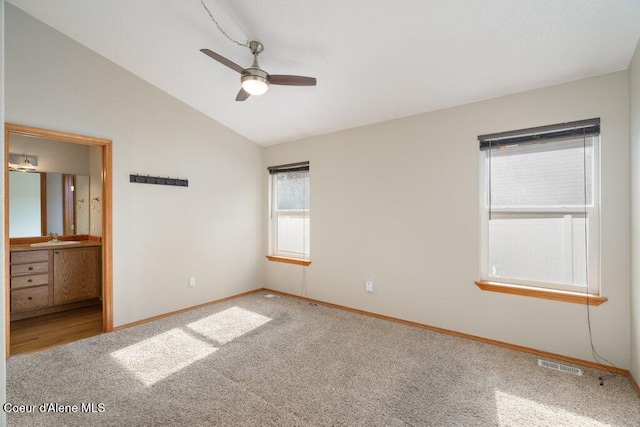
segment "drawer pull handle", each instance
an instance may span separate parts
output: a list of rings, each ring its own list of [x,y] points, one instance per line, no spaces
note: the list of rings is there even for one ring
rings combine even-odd
[[[28,297],[28,300],[32,300],[34,298],[32,297]]]
[[[33,281],[33,279],[28,279],[28,283],[32,283]]]
[[[31,266],[27,268],[29,269],[27,270],[32,271],[33,269],[33,267]]]

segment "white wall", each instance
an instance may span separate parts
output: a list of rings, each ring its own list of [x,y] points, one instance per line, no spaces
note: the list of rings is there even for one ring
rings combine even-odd
[[[630,216],[629,211],[629,105],[627,72],[620,72],[565,84],[266,148],[263,173],[266,177],[266,166],[310,160],[312,264],[306,270],[308,297],[461,332],[591,361],[586,306],[540,299],[481,291],[475,285],[480,269],[479,162],[477,135],[596,117],[602,118],[601,255],[602,292],[610,301],[591,310],[593,334],[598,351],[621,368],[629,367]],[[265,287],[298,294],[302,288],[302,267],[265,261]],[[369,295],[363,290],[366,279],[375,282],[375,292]]]
[[[5,123],[4,77],[4,66],[5,50],[4,46],[5,34],[5,4],[4,0],[0,0],[0,89],[0,123]],[[6,402],[6,362],[5,358],[6,350],[5,342],[6,338],[5,333],[7,314],[3,311],[0,317],[0,402]],[[4,190],[5,186],[4,177],[4,171],[7,166],[4,157],[4,132],[1,132],[0,139],[3,148],[0,152],[0,159],[3,173],[0,174],[0,195],[1,193],[4,201]],[[0,292],[0,311],[5,307],[5,292]],[[6,415],[4,411],[0,411],[0,425],[6,425]],[[0,261],[0,277],[5,277],[5,263]],[[0,245],[0,259],[4,260],[5,255],[4,244]],[[4,242],[5,236],[4,227],[0,227],[0,241]],[[0,208],[0,217],[4,217],[5,209],[4,202]]]
[[[6,120],[15,123],[105,138],[113,140],[113,200],[114,322],[116,326],[250,290],[262,286],[262,149],[258,146],[166,94],[12,6],[6,5]],[[189,178],[189,188],[135,184],[128,182],[131,173]],[[197,277],[197,287],[188,288],[189,276]],[[188,70],[177,79],[189,79]],[[193,159],[198,159],[199,167],[193,167]]]
[[[630,370],[636,380],[640,382],[640,42],[639,42],[632,60],[629,70],[630,94],[630,115],[631,121],[630,126],[631,148],[631,206],[632,250],[631,255],[632,275],[631,298],[631,359]]]

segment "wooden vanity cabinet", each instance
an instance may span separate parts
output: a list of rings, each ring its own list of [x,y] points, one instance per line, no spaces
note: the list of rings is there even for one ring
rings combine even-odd
[[[75,308],[80,302],[98,298],[101,293],[101,246],[80,246],[82,247],[29,250],[15,250],[10,253],[10,308],[13,320],[13,313],[22,318],[31,317],[43,314]]]

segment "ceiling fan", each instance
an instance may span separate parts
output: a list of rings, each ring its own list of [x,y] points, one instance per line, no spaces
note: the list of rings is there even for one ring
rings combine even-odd
[[[257,41],[251,41],[248,46],[254,57],[253,63],[250,67],[245,69],[232,61],[208,49],[201,49],[200,51],[224,65],[241,74],[241,88],[236,97],[236,101],[245,101],[251,95],[260,95],[265,93],[271,84],[276,85],[303,86],[315,86],[317,82],[315,78],[311,77],[288,75],[278,75],[270,74],[260,68],[258,62],[258,56],[264,49],[263,45]]]

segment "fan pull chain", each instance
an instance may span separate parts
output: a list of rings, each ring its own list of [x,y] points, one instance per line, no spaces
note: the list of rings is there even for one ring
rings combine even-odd
[[[246,47],[250,47],[248,42],[242,43],[234,39],[230,36],[229,37],[228,33],[223,30],[208,8],[204,2],[204,0],[200,0],[204,8],[207,12],[221,33],[228,39],[234,43],[240,46]]]

